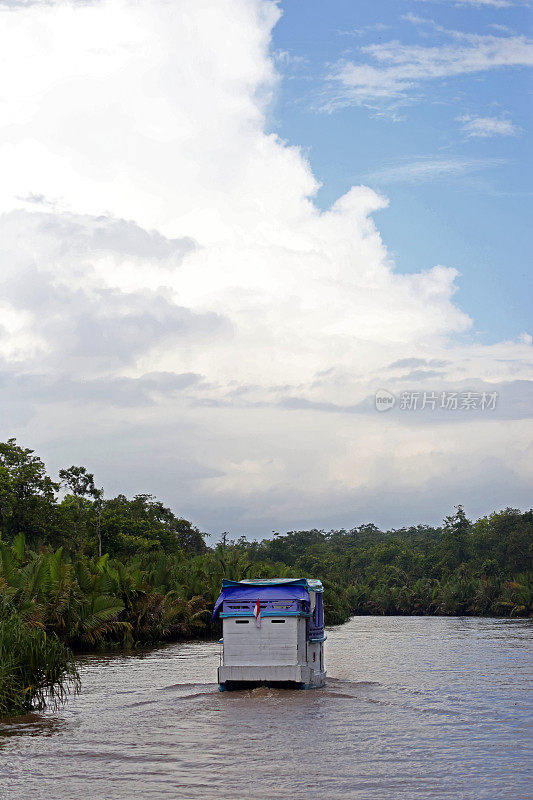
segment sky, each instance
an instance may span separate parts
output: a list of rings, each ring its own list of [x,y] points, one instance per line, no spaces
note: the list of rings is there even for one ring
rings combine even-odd
[[[289,0],[273,33],[273,45],[284,80],[278,94],[272,127],[284,139],[305,149],[321,187],[316,201],[324,209],[355,183],[364,182],[389,198],[390,206],[376,218],[381,235],[401,272],[415,272],[437,262],[453,266],[461,272],[455,302],[474,317],[478,340],[488,343],[515,336],[517,327],[531,327],[531,309],[524,300],[524,288],[532,290],[530,245],[531,193],[531,41],[532,5],[528,2],[444,2],[388,0],[338,0],[329,4],[316,0]]]
[[[53,473],[72,464],[87,466],[108,495],[151,493],[216,538],[224,531],[259,539],[276,531],[354,526],[371,521],[385,527],[438,522],[460,502],[473,518],[504,507],[530,508],[533,473],[533,363],[529,229],[531,197],[530,114],[532,47],[528,34],[530,4],[511,0],[405,0],[366,2],[302,0],[83,0],[0,0],[0,61],[5,81],[0,96],[0,388],[3,396],[0,435],[37,450]]]

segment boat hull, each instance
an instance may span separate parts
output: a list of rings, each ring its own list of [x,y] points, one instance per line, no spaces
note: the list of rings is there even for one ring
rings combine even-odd
[[[250,685],[270,685],[275,686],[290,685],[300,688],[318,688],[324,685],[326,680],[326,671],[320,672],[306,665],[291,665],[275,666],[260,665],[256,666],[220,666],[218,670],[218,682],[221,689],[228,688],[246,688]]]

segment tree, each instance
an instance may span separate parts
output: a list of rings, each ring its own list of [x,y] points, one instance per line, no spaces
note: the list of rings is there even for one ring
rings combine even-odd
[[[102,541],[101,518],[103,506],[104,498],[104,492],[103,488],[101,489],[95,489],[95,494],[94,507],[96,514],[96,529],[98,545],[98,554],[100,558],[102,555]]]
[[[45,466],[41,459],[35,455],[33,450],[17,446],[15,438],[11,438],[6,442],[0,443],[0,532],[4,533],[7,539],[11,540],[19,533],[23,533],[30,544],[34,545],[47,538],[54,526],[56,514],[55,494],[60,487],[47,476]]]
[[[92,501],[96,502],[101,499],[100,494],[101,490],[96,489],[94,482],[94,475],[88,472],[85,467],[80,467],[72,466],[68,469],[61,469],[59,473],[61,485],[65,487],[74,499],[75,509],[74,519],[73,523],[76,543],[79,548],[81,554],[83,555],[86,541],[88,516],[93,507],[87,501]]]
[[[140,494],[129,500],[123,495],[104,501],[101,514],[101,528],[106,550],[111,554],[121,557],[158,551],[173,554],[182,553],[189,556],[205,552],[206,547],[203,534],[187,520],[178,517],[168,508],[148,494]]]
[[[455,514],[445,518],[442,541],[442,547],[445,564],[450,568],[456,567],[468,559],[470,551],[469,535],[471,531],[471,522],[467,518],[462,505],[457,505]]]

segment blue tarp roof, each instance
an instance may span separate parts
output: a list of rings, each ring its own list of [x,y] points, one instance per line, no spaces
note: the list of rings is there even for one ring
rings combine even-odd
[[[214,621],[224,600],[228,599],[251,600],[275,600],[292,599],[309,600],[309,589],[317,591],[318,587],[311,586],[306,579],[266,579],[248,580],[239,582],[224,579],[222,583],[222,591],[215,604],[213,615]],[[323,588],[320,583],[320,590]],[[319,583],[311,581],[309,583]]]

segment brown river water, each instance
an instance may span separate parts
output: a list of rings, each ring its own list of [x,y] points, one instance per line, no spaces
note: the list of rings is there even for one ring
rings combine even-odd
[[[345,625],[329,630],[326,655],[327,687],[308,691],[260,689],[220,693],[215,682],[220,646],[213,642],[175,644],[135,655],[92,655],[81,659],[82,693],[59,710],[29,716],[15,722],[0,723],[0,799],[5,800],[112,800],[184,798],[267,800],[274,798],[341,800],[423,800],[451,798],[461,800],[532,799],[532,621],[520,620],[408,617],[355,617]]]

